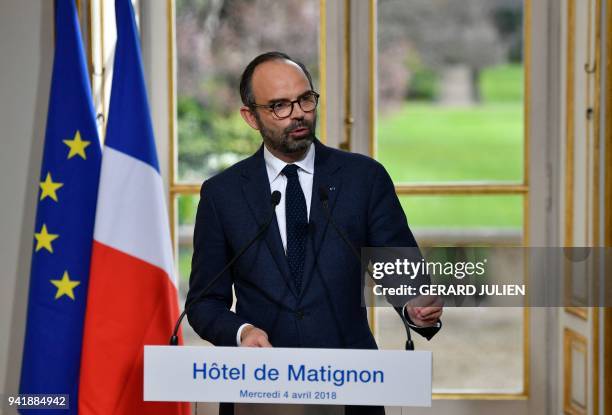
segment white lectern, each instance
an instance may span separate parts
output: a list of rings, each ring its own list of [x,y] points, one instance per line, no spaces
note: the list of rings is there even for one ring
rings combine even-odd
[[[144,357],[144,401],[229,402],[243,403],[344,405],[431,406],[432,384],[432,353],[425,351],[369,350],[283,348],[196,347],[190,346],[145,346]]]

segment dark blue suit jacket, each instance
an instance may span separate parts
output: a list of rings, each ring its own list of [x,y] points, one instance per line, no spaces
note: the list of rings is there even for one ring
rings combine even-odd
[[[188,307],[188,321],[200,336],[216,345],[235,346],[237,331],[242,324],[250,323],[266,331],[273,346],[280,347],[358,348],[377,348],[375,340],[369,328],[365,308],[361,306],[362,294],[359,262],[326,218],[318,191],[321,185],[329,189],[329,208],[334,219],[358,250],[363,246],[417,246],[410,230],[390,177],[380,163],[362,155],[332,149],[315,140],[315,161],[313,187],[309,221],[310,227],[301,294],[295,290],[275,217],[262,238],[255,243],[217,283],[209,294]],[[271,213],[271,192],[263,155],[263,147],[258,152],[208,180],[202,186],[194,234],[194,249],[187,305],[196,299],[207,284],[255,234]],[[232,285],[236,295],[236,312],[229,311],[233,300]],[[438,330],[423,330],[422,334],[429,338]]]

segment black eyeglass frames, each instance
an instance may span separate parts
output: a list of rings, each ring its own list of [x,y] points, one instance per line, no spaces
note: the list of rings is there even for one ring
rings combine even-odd
[[[282,119],[290,117],[293,112],[295,102],[299,105],[303,112],[311,112],[315,110],[318,104],[319,94],[314,91],[309,91],[293,101],[287,100],[280,100],[270,104],[251,104],[251,108],[265,108],[271,110],[277,118]]]

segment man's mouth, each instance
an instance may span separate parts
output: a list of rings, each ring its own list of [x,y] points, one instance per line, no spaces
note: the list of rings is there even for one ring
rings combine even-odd
[[[308,128],[304,127],[300,127],[290,131],[289,134],[293,137],[300,137],[309,134],[310,130]]]

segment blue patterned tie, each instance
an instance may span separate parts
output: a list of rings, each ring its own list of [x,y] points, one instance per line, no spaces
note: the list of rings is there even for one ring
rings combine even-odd
[[[285,195],[286,228],[287,244],[287,257],[291,273],[294,279],[297,292],[301,291],[302,280],[305,258],[305,250],[308,222],[306,201],[298,179],[297,171],[298,167],[290,164],[284,167],[282,172],[287,178],[287,183]]]

